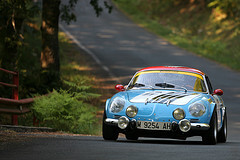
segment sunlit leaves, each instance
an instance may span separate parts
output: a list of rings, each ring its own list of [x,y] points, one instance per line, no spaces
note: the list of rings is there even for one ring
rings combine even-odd
[[[101,4],[100,6],[99,0],[90,0],[90,3],[93,7],[95,11],[97,17],[98,16],[102,13],[100,12],[103,12],[103,8]],[[108,8],[108,12],[111,13],[113,7],[106,2],[108,1],[104,1],[104,6],[107,10]]]
[[[208,7],[215,8],[222,11],[223,13],[227,14],[228,18],[235,18],[233,19],[237,18],[239,21],[240,17],[240,0],[214,0],[208,4]]]

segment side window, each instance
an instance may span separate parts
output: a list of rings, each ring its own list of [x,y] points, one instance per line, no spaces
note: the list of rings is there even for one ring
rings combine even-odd
[[[209,79],[208,76],[205,76],[209,90],[210,94],[214,93],[213,92],[213,89]]]

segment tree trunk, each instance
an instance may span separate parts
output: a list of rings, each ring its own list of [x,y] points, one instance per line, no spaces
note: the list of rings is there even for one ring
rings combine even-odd
[[[41,28],[42,32],[42,43],[41,62],[41,66],[47,75],[45,74],[46,77],[48,82],[46,83],[57,82],[59,79],[59,73],[60,69],[59,54],[58,33],[59,27],[58,28],[60,10],[59,9],[60,4],[61,0],[43,0],[42,7],[42,24]]]

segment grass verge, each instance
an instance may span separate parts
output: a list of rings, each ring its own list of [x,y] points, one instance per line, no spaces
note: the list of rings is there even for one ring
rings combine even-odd
[[[101,84],[96,80],[98,79],[94,74],[94,70],[92,66],[90,66],[89,61],[85,55],[69,40],[63,32],[59,32],[59,38],[61,66],[60,72],[61,76],[62,86],[60,90],[55,90],[47,96],[36,99],[33,105],[33,111],[40,121],[39,125],[44,126],[51,127],[55,129],[67,132],[86,134],[97,135],[101,135],[101,116],[97,117],[97,115],[101,110],[101,108],[96,106],[101,106],[101,97],[100,99],[101,92],[97,87]]]
[[[114,4],[137,24],[158,35],[166,39],[173,44],[204,57],[211,59],[231,68],[236,70],[240,70],[240,46],[238,45],[240,38],[239,33],[239,29],[230,26],[239,26],[240,23],[228,20],[218,22],[214,21],[217,19],[212,18],[208,10],[204,11],[197,11],[193,13],[191,12],[184,14],[180,14],[180,12],[186,10],[191,9],[184,6],[186,8],[174,8],[165,9],[160,6],[151,6],[145,1],[137,0],[139,1],[127,0],[113,0]],[[166,1],[160,3],[171,3]],[[154,12],[154,7],[158,9]],[[158,10],[166,10],[162,12]]]
[[[63,84],[61,85],[62,90],[55,90],[53,94],[37,101],[36,107],[40,109],[37,115],[37,117],[40,121],[38,126],[42,126],[51,127],[64,132],[84,134],[97,135],[101,135],[102,115],[106,99],[114,93],[112,80],[108,78],[108,74],[103,71],[92,59],[92,58],[75,45],[62,31],[59,35],[60,60],[61,66],[60,73]],[[33,112],[18,116],[19,125],[28,126],[33,126]],[[0,114],[0,124],[11,124],[11,116],[7,114]],[[30,57],[32,61],[39,59]],[[31,47],[31,41],[27,44]],[[60,122],[57,125],[54,121]]]

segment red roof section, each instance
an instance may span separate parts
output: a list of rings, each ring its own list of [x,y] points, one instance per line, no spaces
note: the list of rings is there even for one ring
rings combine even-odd
[[[191,72],[203,75],[205,75],[203,72],[197,69],[193,68],[178,66],[154,66],[152,67],[147,67],[140,70],[138,71],[142,71],[157,70],[163,70],[178,71]]]

